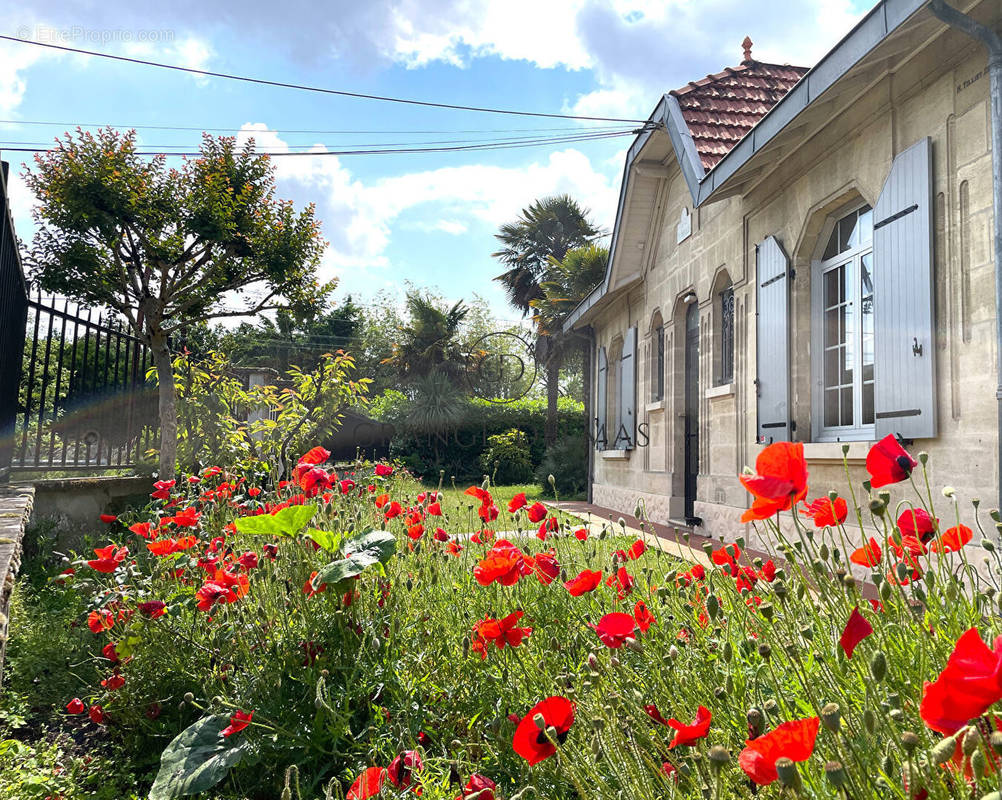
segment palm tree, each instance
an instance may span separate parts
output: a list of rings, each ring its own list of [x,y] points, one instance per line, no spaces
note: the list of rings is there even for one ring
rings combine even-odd
[[[538,199],[522,212],[517,220],[503,225],[495,236],[504,246],[494,254],[508,269],[494,279],[503,285],[510,302],[525,315],[531,312],[534,301],[545,300],[546,294],[540,285],[548,280],[548,272],[554,262],[561,263],[571,250],[587,245],[602,232],[587,219],[587,212],[567,194]],[[557,431],[557,406],[561,360],[561,349],[548,340],[548,334],[542,332],[537,318],[537,355],[546,366],[547,398],[547,416],[545,439],[548,446],[555,444]]]
[[[427,376],[434,371],[439,372],[454,380],[460,377],[464,369],[464,358],[461,346],[457,338],[462,324],[469,311],[461,299],[449,309],[442,309],[434,299],[415,291],[410,291],[405,298],[410,321],[401,328],[401,340],[395,344],[393,355],[385,361],[396,367],[401,381],[410,382]]]

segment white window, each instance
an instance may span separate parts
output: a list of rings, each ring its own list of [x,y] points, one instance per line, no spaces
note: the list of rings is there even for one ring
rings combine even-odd
[[[815,439],[822,441],[860,440],[872,437],[874,429],[874,370],[873,211],[867,204],[841,217],[835,222],[820,258],[812,268],[812,366],[815,391],[813,401]]]

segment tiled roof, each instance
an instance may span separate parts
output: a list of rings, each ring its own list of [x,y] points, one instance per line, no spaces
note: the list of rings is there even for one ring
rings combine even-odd
[[[802,67],[764,63],[748,59],[739,66],[729,68],[671,92],[677,99],[704,168],[708,171],[727,154],[752,128],[800,79],[809,69]]]

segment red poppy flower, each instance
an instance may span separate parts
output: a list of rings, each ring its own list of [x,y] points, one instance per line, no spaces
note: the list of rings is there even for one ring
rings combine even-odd
[[[442,527],[437,527],[434,533],[434,537],[433,537],[436,541],[443,542],[449,541],[449,537],[446,531]]]
[[[346,796],[346,800],[367,800],[376,796],[380,793],[387,774],[387,769],[379,767],[369,767],[360,775],[356,779],[351,786]]]
[[[108,719],[108,716],[101,705],[97,704],[91,706],[88,712],[91,721],[98,725],[102,725],[106,723]]]
[[[904,537],[910,536],[919,539],[923,543],[927,543],[934,535],[938,520],[933,520],[927,512],[921,508],[906,509],[899,517],[896,525]]]
[[[451,554],[458,557],[464,548],[463,546],[454,541],[449,541],[446,547],[447,551]]]
[[[662,725],[667,727],[670,723],[663,716],[655,704],[649,704],[644,706],[644,710],[648,715],[652,719]]]
[[[540,524],[536,537],[543,541],[547,539],[549,533],[559,531],[559,523],[556,517],[551,517],[545,520]]]
[[[254,715],[254,711],[246,712],[238,710],[230,717],[229,725],[225,728],[221,732],[224,737],[228,737],[241,731],[249,725]]]
[[[262,490],[257,487],[252,487],[248,489],[248,493],[249,497],[254,498],[260,495]]]
[[[498,649],[502,649],[506,644],[511,647],[517,647],[521,645],[524,638],[530,635],[533,629],[526,627],[518,627],[517,624],[524,615],[524,611],[518,610],[501,619],[494,619],[487,617],[474,625],[472,637],[474,651],[480,653],[482,659],[486,657],[486,645],[494,643]]]
[[[374,499],[375,507],[381,509],[389,502],[390,498],[389,494],[381,494]]]
[[[627,555],[630,560],[636,560],[646,551],[647,547],[646,542],[641,539],[637,539],[630,548]]]
[[[397,517],[403,513],[403,509],[400,503],[396,501],[393,501],[388,505],[387,509],[384,513],[384,519],[387,520]]]
[[[769,583],[773,582],[776,576],[776,566],[772,559],[770,559],[765,562],[760,570],[756,573],[757,577]]]
[[[547,515],[547,511],[545,505],[538,501],[528,508],[527,515],[530,522],[535,523],[541,522]]]
[[[298,464],[316,465],[326,462],[330,456],[330,452],[321,446],[316,446],[309,450],[298,459]]]
[[[717,565],[728,568],[736,566],[738,560],[743,553],[737,544],[729,544],[716,550],[711,553],[711,560]],[[724,569],[728,574],[732,574],[730,569]]]
[[[669,746],[669,750],[680,745],[693,746],[701,739],[707,736],[711,723],[712,715],[706,707],[699,705],[694,721],[687,725],[674,718],[668,719],[668,725],[677,732]]]
[[[194,507],[190,507],[167,519],[174,522],[178,527],[197,527],[201,516],[199,512]]]
[[[137,607],[141,614],[150,618],[157,618],[165,615],[166,604],[161,601],[154,600],[139,603]]]
[[[442,511],[440,502],[434,502],[429,504],[427,508],[427,514],[431,516],[442,516]]]
[[[633,577],[628,573],[625,567],[620,567],[617,571],[606,580],[606,585],[616,588],[618,599],[623,600],[632,592],[635,582]]]
[[[861,548],[855,550],[850,556],[850,561],[861,566],[872,568],[880,564],[882,555],[881,549],[875,538],[871,537],[868,543]]]
[[[326,591],[327,587],[327,583],[322,583],[317,586],[314,586],[314,580],[318,574],[318,572],[314,570],[311,574],[309,579],[304,583],[302,591],[307,597],[311,597],[315,595]]]
[[[593,571],[585,569],[580,572],[578,576],[568,581],[564,584],[572,596],[580,596],[588,592],[592,591],[601,583],[603,575],[602,571]]]
[[[634,617],[637,625],[642,632],[646,632],[652,624],[656,624],[656,619],[646,606],[642,599],[635,604],[634,611]]]
[[[128,527],[130,531],[144,538],[151,538],[156,535],[156,531],[149,522],[139,522]]]
[[[535,566],[530,564],[526,569],[526,556],[508,540],[503,539],[498,541],[473,570],[474,577],[480,585],[486,586],[496,582],[504,586],[514,585],[523,575],[530,574]]]
[[[619,649],[625,644],[627,640],[635,638],[637,624],[635,618],[629,614],[618,612],[613,612],[603,616],[597,625],[592,625],[602,643],[612,649]]]
[[[855,648],[861,641],[873,633],[872,625],[862,615],[856,606],[852,612],[841,636],[839,642],[847,658],[851,659]]]
[[[383,477],[387,477],[393,474],[393,467],[388,465],[382,464],[376,464],[374,471],[376,476]]]
[[[518,510],[527,505],[527,500],[524,492],[519,492],[509,502],[507,506],[509,513],[514,513]]]
[[[897,559],[903,562],[911,568],[918,569],[918,557],[925,554],[927,551],[925,546],[922,541],[910,534],[901,535],[900,543],[896,541],[893,536],[889,537],[886,544],[892,549]]]
[[[78,698],[73,698],[66,706],[67,712],[74,715],[81,714],[86,710],[85,704]]]
[[[125,685],[125,678],[118,672],[116,667],[112,675],[101,681],[101,686],[110,691],[115,691],[121,688]]]
[[[500,513],[498,507],[491,502],[482,504],[478,510],[478,515],[482,521],[489,523],[497,519]]]
[[[268,559],[273,561],[277,559],[278,547],[278,543],[265,543],[262,547],[262,552]]]
[[[87,562],[88,566],[101,573],[113,573],[129,553],[128,549],[124,547],[119,548],[113,545],[107,547],[94,549],[94,551],[98,558]]]
[[[258,555],[253,551],[247,551],[239,556],[236,562],[246,569],[253,569],[258,567],[259,561]]]
[[[94,633],[98,633],[109,630],[114,626],[115,619],[111,611],[105,609],[91,611],[88,616],[88,627]]]
[[[580,528],[574,531],[574,536],[580,541],[585,541],[588,537],[588,530],[584,528]]]
[[[496,796],[494,793],[496,789],[496,785],[493,781],[477,773],[473,773],[470,777],[463,790],[462,797],[455,798],[458,800],[469,800],[474,797],[477,800],[496,800]]]
[[[226,604],[233,603],[246,595],[249,590],[249,580],[245,574],[235,574],[227,571],[218,569],[213,573],[213,577],[205,582],[195,594],[198,601],[197,606],[200,610],[208,611],[216,604]]]
[[[119,657],[117,653],[115,642],[108,642],[102,649],[102,656],[114,664],[119,662]]]
[[[117,516],[112,514],[100,514],[100,521],[104,523],[109,524],[113,523],[117,520]]]
[[[479,486],[469,486],[464,492],[464,494],[474,497],[479,500],[483,504],[489,504],[493,502],[492,497],[488,491]]]
[[[804,515],[812,518],[816,528],[834,527],[844,522],[848,514],[847,502],[842,497],[836,497],[834,501],[827,497],[816,499],[799,512]]]
[[[387,774],[392,784],[399,789],[408,789],[411,785],[413,772],[419,772],[423,767],[423,762],[417,751],[411,750],[397,755],[388,767]]]
[[[758,785],[769,785],[778,778],[775,765],[777,760],[785,757],[797,762],[807,760],[813,752],[820,721],[818,717],[783,722],[772,731],[762,736],[746,741],[746,746],[739,755],[739,764],[748,777]]]
[[[866,469],[870,476],[870,483],[873,488],[877,488],[906,480],[910,477],[912,470],[919,464],[903,448],[893,434],[889,434],[871,447],[866,460]]]
[[[418,540],[424,535],[424,526],[421,524],[415,524],[408,527],[406,533],[409,538],[413,540]]]
[[[151,497],[155,499],[168,500],[170,497],[170,491],[175,485],[176,481],[172,480],[166,481],[160,480],[154,483],[154,487],[155,491],[151,493]]]
[[[801,442],[777,442],[768,446],[760,452],[756,460],[756,475],[739,475],[740,482],[754,497],[753,505],[741,517],[742,522],[766,519],[795,505],[806,497],[808,472]]]
[[[547,736],[546,729],[551,727],[555,730],[553,735],[559,745],[564,742],[575,717],[575,704],[563,696],[551,696],[536,704],[520,721],[513,737],[513,748],[531,767],[556,753],[556,747]],[[538,726],[535,719],[537,715],[542,716],[543,730]]]
[[[534,561],[536,578],[544,585],[548,585],[560,575],[560,566],[553,552],[536,554]]]
[[[971,628],[959,638],[943,670],[933,683],[926,682],[920,707],[920,715],[929,727],[947,736],[954,734],[970,720],[982,716],[989,707],[1002,698],[1002,636],[997,637],[991,649],[985,644],[976,628]]]
[[[956,552],[962,549],[963,546],[970,542],[973,536],[973,531],[968,527],[964,525],[958,525],[948,529],[937,539],[931,542],[929,549],[935,552]]]

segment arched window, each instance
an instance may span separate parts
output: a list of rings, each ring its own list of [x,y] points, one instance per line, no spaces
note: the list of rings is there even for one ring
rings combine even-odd
[[[651,322],[651,336],[648,367],[650,379],[650,402],[659,402],[664,399],[665,391],[665,338],[663,321],[659,310],[654,315]]]
[[[874,299],[873,210],[865,203],[835,221],[820,257],[813,265],[812,340],[815,384],[819,391],[819,431],[822,438],[833,439],[861,438],[872,435],[874,423]]]

